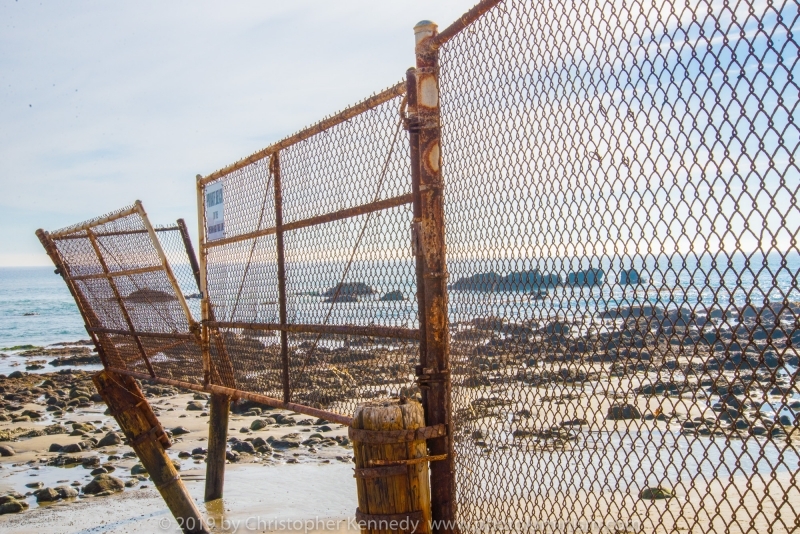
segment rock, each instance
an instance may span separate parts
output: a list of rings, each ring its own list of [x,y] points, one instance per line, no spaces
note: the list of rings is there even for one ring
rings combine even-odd
[[[73,443],[65,446],[61,448],[62,449],[58,452],[67,453],[78,453],[83,451],[81,445],[77,443]]]
[[[650,487],[642,489],[639,494],[639,498],[645,500],[669,499],[674,497],[673,493],[670,489],[659,486],[657,487]]]
[[[250,430],[256,431],[268,427],[267,422],[261,419],[255,419],[250,425]]]
[[[176,427],[171,430],[172,434],[176,436],[180,435],[184,435],[190,433],[190,431],[184,427],[183,426],[179,426],[177,427]]]
[[[93,469],[99,467],[101,462],[99,457],[95,456],[91,456],[86,458],[81,462],[83,467],[87,469]]]
[[[59,452],[63,449],[62,445],[56,443],[52,443],[49,448],[47,452],[55,453]]]
[[[71,488],[68,486],[56,486],[55,489],[58,493],[59,498],[64,499],[73,499],[78,496],[78,492],[75,488]]]
[[[44,488],[35,492],[37,502],[50,502],[58,500],[60,498],[59,494],[55,489],[51,488]]]
[[[178,453],[178,457],[181,458],[188,458],[192,457],[193,454],[189,452],[185,451],[181,451]]]
[[[123,481],[108,474],[102,474],[95,476],[93,480],[83,488],[83,493],[92,495],[107,494],[121,491],[124,489],[124,485]]]
[[[598,269],[587,269],[568,273],[567,278],[567,285],[572,286],[579,286],[583,287],[590,286],[599,286],[603,284],[604,272],[602,269]]]
[[[122,438],[117,433],[112,431],[113,432],[109,432],[99,441],[97,446],[100,447],[118,445],[122,443]]]
[[[291,433],[281,437],[280,439],[277,439],[271,442],[272,447],[278,449],[295,448],[299,447],[303,440],[299,433]]]
[[[321,294],[321,296],[330,297],[334,297],[335,295],[344,296],[371,295],[377,293],[374,289],[368,285],[362,282],[345,282],[331,288]]]
[[[612,405],[608,410],[606,420],[618,420],[641,419],[641,414],[635,406],[630,404],[623,405]]]
[[[28,488],[35,489],[40,489],[44,487],[44,483],[40,481],[35,482],[26,484],[24,485]]]
[[[204,405],[201,401],[193,400],[194,401],[190,401],[187,405],[186,410],[191,411],[203,411],[204,409]]]
[[[130,488],[135,486],[139,484],[140,481],[137,479],[131,479],[125,482],[125,487]]]
[[[642,281],[640,276],[637,270],[632,268],[627,270],[621,270],[619,277],[619,285],[639,285]]]
[[[106,474],[109,472],[103,467],[98,467],[90,472],[90,475],[95,476],[101,474]]]
[[[13,448],[7,445],[0,445],[0,456],[4,457],[8,457],[13,456],[16,454]]]
[[[231,451],[226,451],[226,459],[231,462],[235,462],[239,460],[239,455],[237,452]]]
[[[245,441],[238,441],[232,445],[232,450],[236,452],[243,453],[253,454],[256,452],[251,442]]]
[[[589,423],[587,419],[583,418],[577,418],[569,420],[564,420],[561,424],[561,426],[579,426],[588,425]]]
[[[740,430],[746,430],[750,428],[749,424],[746,420],[742,419],[738,419],[735,423],[735,427]]]
[[[406,300],[405,296],[401,291],[397,290],[388,292],[381,297],[380,301],[402,301]]]
[[[147,472],[145,468],[142,464],[138,463],[131,468],[131,474],[134,475],[143,474],[147,474]]]
[[[7,501],[0,505],[0,515],[11,513],[18,513],[23,511],[28,508],[28,503],[23,500],[19,501],[15,499],[10,499]]]
[[[9,378],[15,379],[24,378],[25,375],[26,374],[20,371],[14,371],[8,375],[8,379]]]
[[[194,448],[191,452],[191,455],[202,454],[207,454],[208,452],[206,448],[200,447],[196,447],[198,448]]]

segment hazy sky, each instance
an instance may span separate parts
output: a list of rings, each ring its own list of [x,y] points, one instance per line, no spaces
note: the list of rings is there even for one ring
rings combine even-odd
[[[435,20],[443,29],[476,2],[468,0],[381,2],[369,1],[129,2],[0,0],[0,265],[49,265],[34,233],[37,228],[56,229],[142,200],[154,224],[167,223],[184,216],[191,229],[196,229],[195,174],[207,174],[400,80],[413,61],[413,26],[421,19]]]

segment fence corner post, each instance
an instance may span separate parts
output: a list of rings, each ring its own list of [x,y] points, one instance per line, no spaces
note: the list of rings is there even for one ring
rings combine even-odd
[[[428,440],[430,455],[446,455],[445,460],[431,463],[431,495],[432,519],[447,526],[440,527],[437,532],[455,533],[455,478],[451,416],[451,398],[449,352],[449,332],[445,246],[443,182],[441,167],[441,136],[438,68],[437,25],[430,21],[422,21],[414,27],[416,64],[416,105],[411,109],[412,119],[410,123],[418,133],[420,219],[415,229],[422,258],[422,277],[424,281],[424,308],[421,312],[421,320],[424,324],[426,356],[418,373],[419,386],[426,389],[426,424],[430,426],[442,424],[447,428],[446,435]]]

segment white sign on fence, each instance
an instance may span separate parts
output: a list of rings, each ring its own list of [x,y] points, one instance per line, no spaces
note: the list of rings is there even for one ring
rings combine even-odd
[[[205,191],[206,235],[207,241],[213,241],[225,237],[224,221],[224,208],[223,183],[216,183],[207,187]]]

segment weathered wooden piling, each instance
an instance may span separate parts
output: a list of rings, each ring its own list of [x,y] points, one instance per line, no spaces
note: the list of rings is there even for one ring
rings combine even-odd
[[[213,393],[210,398],[208,449],[204,498],[206,502],[221,498],[223,493],[226,453],[227,431],[231,398],[226,394]]]
[[[356,517],[364,534],[386,534],[399,532],[421,534],[430,533],[431,507],[429,477],[429,461],[442,459],[428,456],[426,438],[442,435],[445,431],[444,426],[425,427],[423,408],[418,402],[402,399],[392,399],[370,403],[357,407],[349,434],[353,442],[356,466],[355,475],[357,480],[358,506]]]
[[[202,533],[206,532],[202,516],[181,480],[179,475],[165,451],[171,444],[169,439],[146,400],[143,393],[133,378],[107,370],[103,370],[93,376],[93,382],[146,470],[181,528],[185,533]]]

